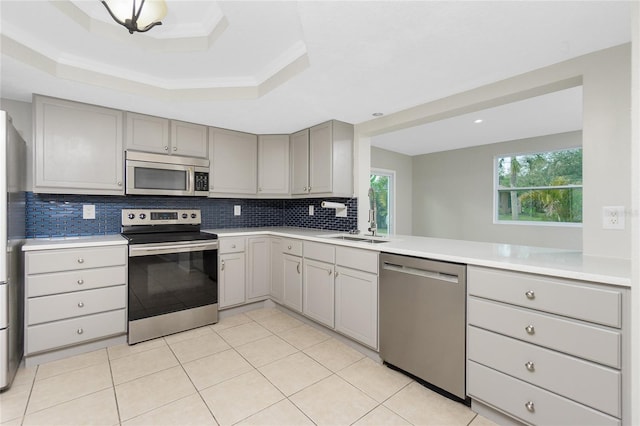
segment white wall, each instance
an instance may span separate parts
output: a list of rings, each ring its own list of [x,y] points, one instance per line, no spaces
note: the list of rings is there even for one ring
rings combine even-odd
[[[562,248],[580,250],[582,246],[582,227],[539,226],[494,224],[494,158],[499,155],[540,151],[547,151],[580,146],[582,142],[581,132],[570,132],[560,134],[519,140],[423,155],[413,157],[413,229],[414,235],[548,247]]]
[[[630,43],[586,55],[475,89],[362,123],[357,126],[358,137],[362,139],[385,133],[535,96],[579,85],[583,85],[583,176],[584,180],[583,205],[582,251],[587,255],[631,259],[631,233],[629,225],[625,230],[606,230],[602,228],[602,206],[624,206],[630,212],[631,204],[631,178],[630,107],[631,89],[630,82],[631,70]],[[359,192],[359,197],[366,197],[366,193]]]
[[[371,168],[377,168],[395,171],[395,233],[405,235],[413,235],[412,224],[412,208],[413,190],[412,157],[378,148],[372,146],[371,151]]]

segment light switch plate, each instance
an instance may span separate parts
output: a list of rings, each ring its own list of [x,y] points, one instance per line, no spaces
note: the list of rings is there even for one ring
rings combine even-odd
[[[83,219],[95,219],[95,205],[83,205]]]
[[[240,216],[241,214],[241,206],[239,205],[234,205],[234,216]]]
[[[309,205],[309,215],[312,216],[314,215],[314,205]]]

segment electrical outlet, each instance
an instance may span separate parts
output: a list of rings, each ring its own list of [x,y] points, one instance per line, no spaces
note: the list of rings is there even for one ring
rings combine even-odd
[[[312,216],[314,215],[314,207],[313,205],[309,205],[309,215]]]
[[[624,206],[604,206],[603,209],[603,229],[625,229],[625,211]]]
[[[95,219],[95,205],[83,205],[83,219]]]
[[[241,206],[239,205],[234,205],[234,216],[240,216],[241,214]]]

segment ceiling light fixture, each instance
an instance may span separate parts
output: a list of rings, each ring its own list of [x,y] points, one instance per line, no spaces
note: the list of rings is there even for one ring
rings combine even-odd
[[[475,125],[476,124],[479,124],[483,122],[483,119],[478,119],[474,120]]]
[[[102,3],[106,8],[111,16],[118,24],[123,25],[132,34],[135,32],[145,32],[157,25],[162,25],[161,20],[167,15],[167,7],[164,0],[102,0]]]

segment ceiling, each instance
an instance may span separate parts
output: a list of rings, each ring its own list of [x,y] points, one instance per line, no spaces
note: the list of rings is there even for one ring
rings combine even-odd
[[[168,14],[162,24],[145,33],[131,34],[114,22],[98,0],[1,0],[0,4],[1,66],[0,96],[29,103],[35,93],[259,134],[294,132],[332,118],[356,124],[371,120],[374,112],[390,114],[578,56],[631,41],[630,2],[616,1],[299,1],[209,1],[167,0]],[[532,99],[533,105],[513,105],[462,117],[376,137],[372,144],[412,155],[493,141],[497,138],[519,138],[518,129],[534,127],[533,120],[543,110],[553,119],[554,111]],[[582,101],[580,90],[551,98],[551,104],[566,112]],[[482,116],[486,122],[471,127],[460,124]],[[572,111],[570,128],[582,118]]]

